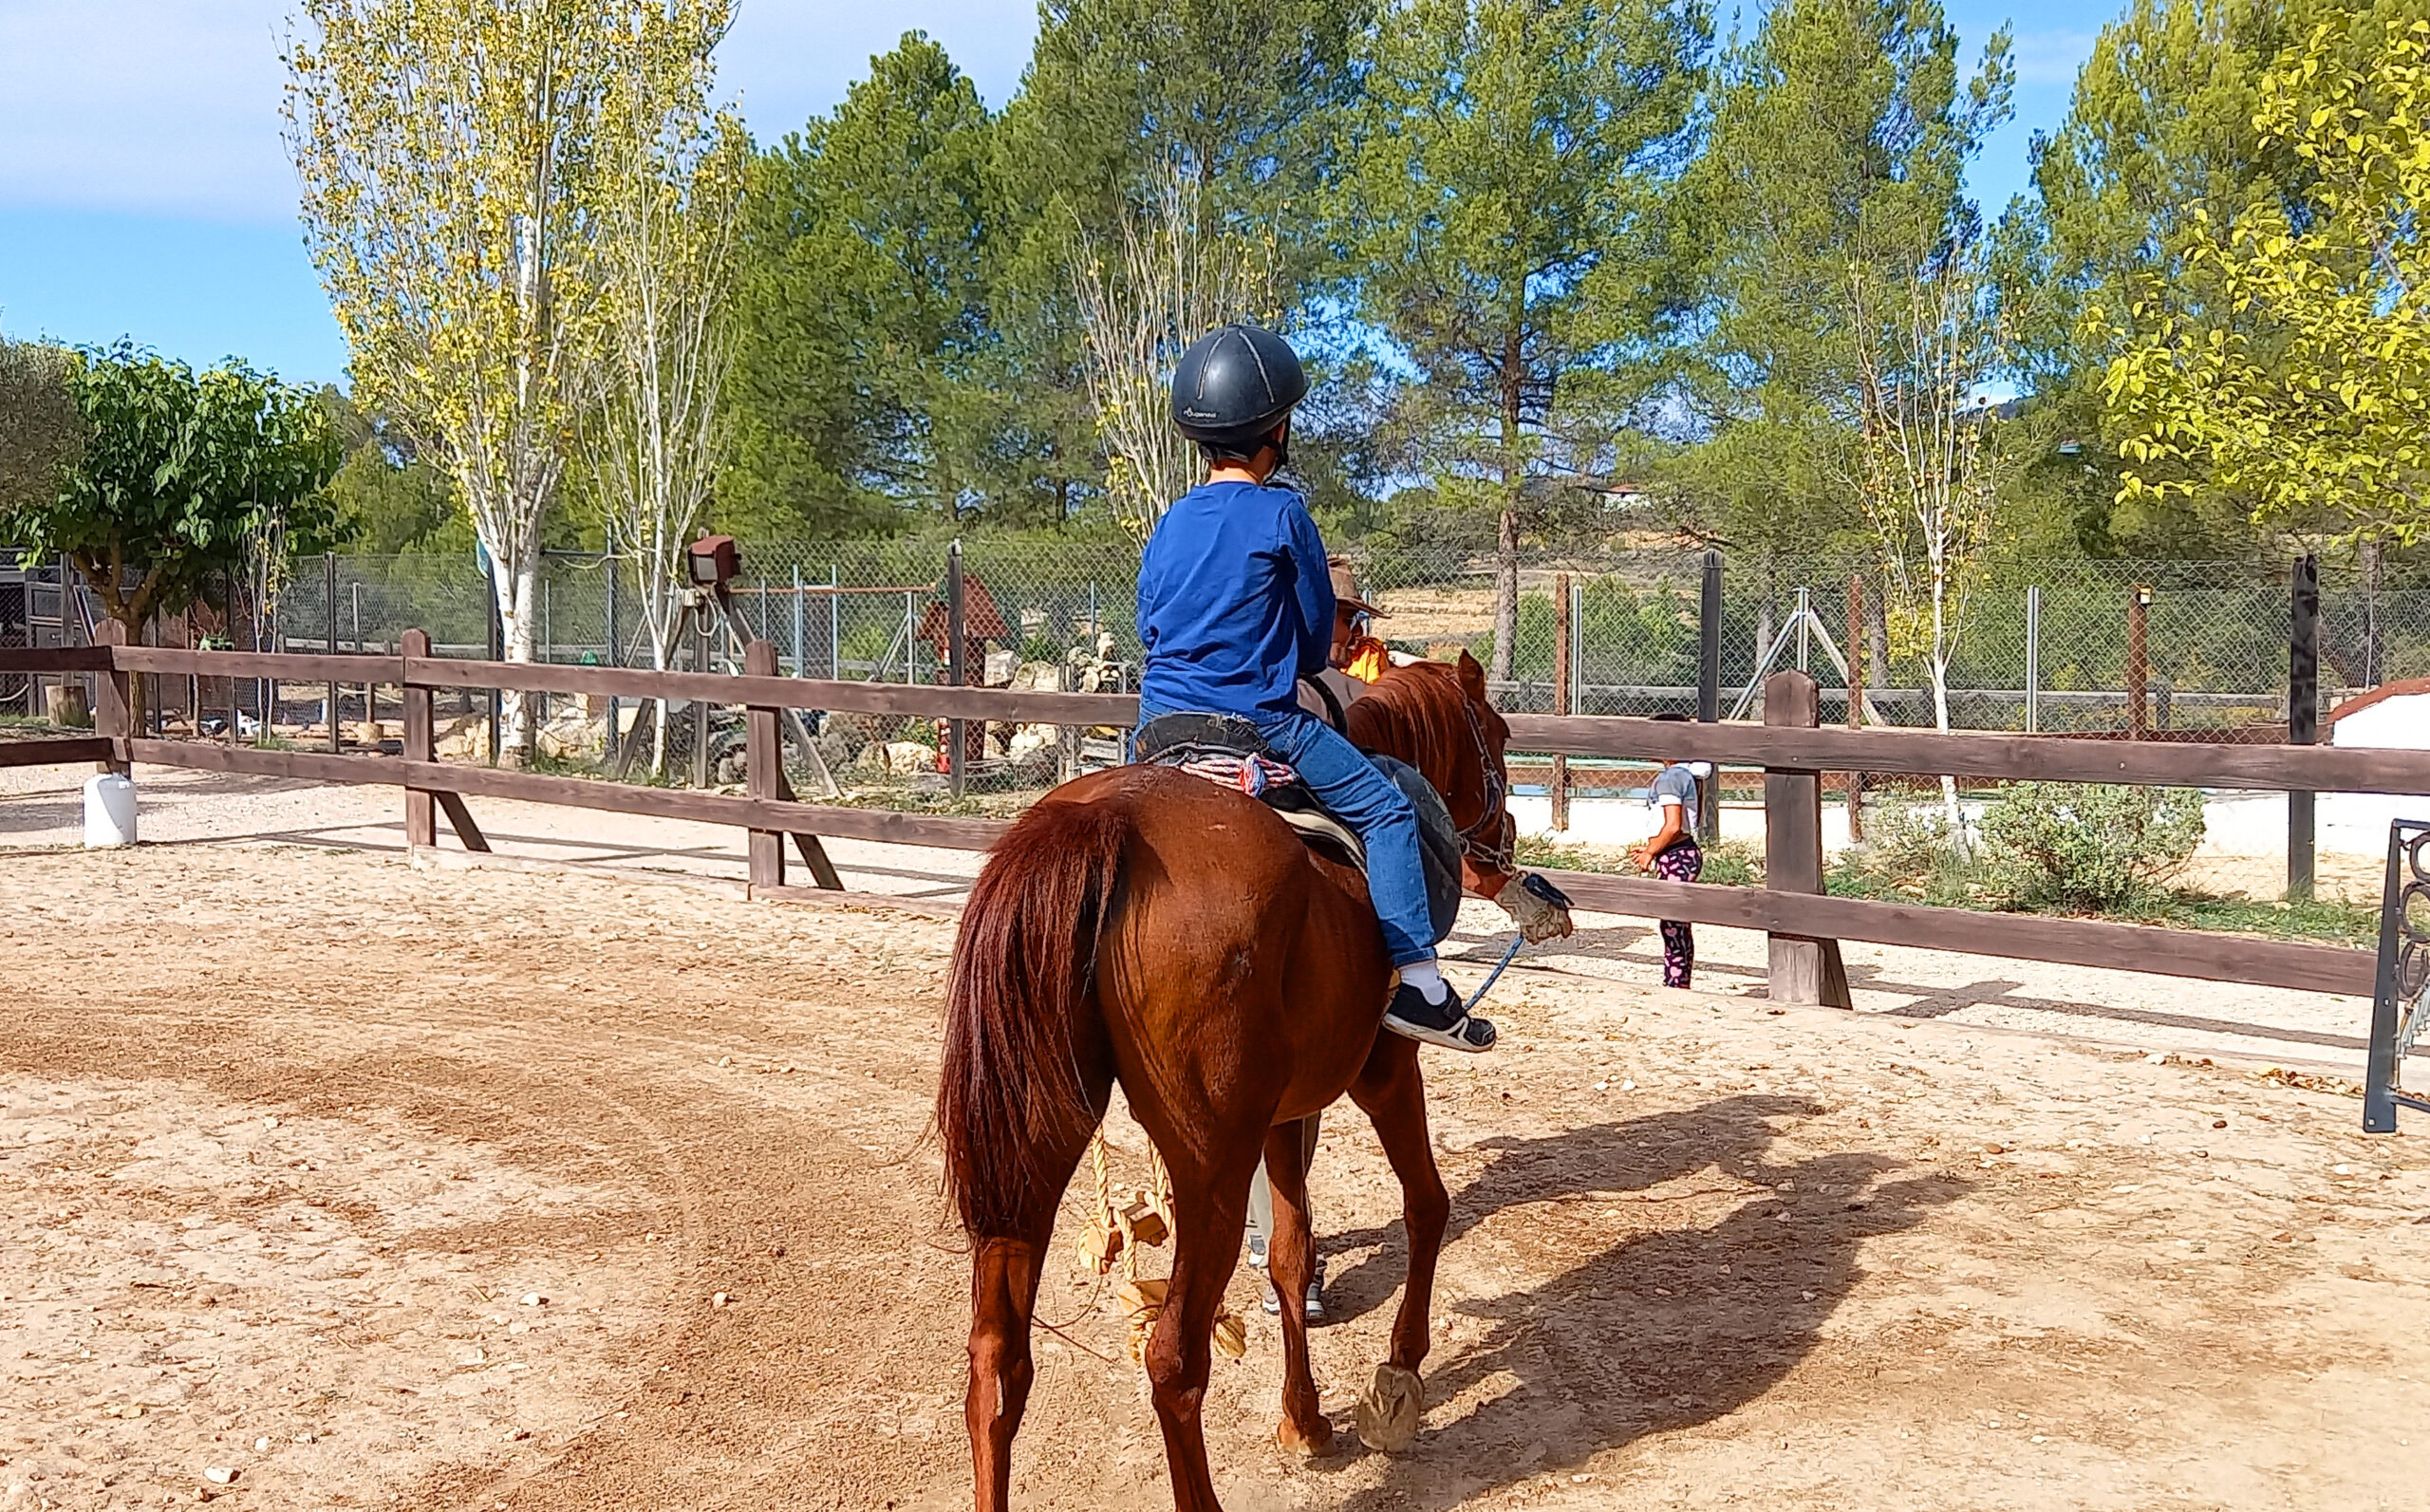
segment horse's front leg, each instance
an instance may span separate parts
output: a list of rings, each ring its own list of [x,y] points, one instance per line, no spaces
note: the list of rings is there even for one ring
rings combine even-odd
[[[1403,1216],[1409,1249],[1409,1270],[1388,1357],[1355,1406],[1360,1436],[1370,1447],[1393,1452],[1405,1447],[1414,1439],[1424,1409],[1423,1383],[1418,1372],[1430,1344],[1430,1294],[1449,1208],[1448,1192],[1435,1165],[1429,1134],[1416,1042],[1384,1033],[1350,1094],[1371,1119],[1404,1191]]]
[[[1273,1216],[1268,1256],[1269,1279],[1278,1299],[1284,1354],[1283,1418],[1277,1436],[1284,1446],[1313,1456],[1331,1447],[1332,1427],[1322,1410],[1310,1365],[1304,1300],[1314,1278],[1315,1261],[1312,1223],[1305,1185],[1309,1120],[1295,1120],[1270,1129],[1265,1141],[1265,1167],[1272,1195]]]

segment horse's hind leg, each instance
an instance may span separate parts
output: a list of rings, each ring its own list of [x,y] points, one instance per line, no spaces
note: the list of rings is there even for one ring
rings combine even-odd
[[[972,1314],[965,1418],[974,1459],[975,1504],[979,1512],[1003,1512],[1009,1505],[1010,1456],[1035,1374],[1030,1337],[1033,1314],[1060,1194],[1087,1144],[1087,1130],[1081,1130],[1067,1150],[1057,1148],[1050,1168],[1056,1173],[1046,1193],[1031,1204],[1018,1235],[977,1240],[973,1254]],[[1103,1104],[1100,1092],[1092,1100]]]
[[[1238,1257],[1244,1223],[1248,1180],[1253,1170],[1252,1147],[1233,1169],[1217,1178],[1212,1191],[1205,1174],[1174,1171],[1177,1225],[1175,1260],[1165,1303],[1149,1342],[1146,1363],[1154,1406],[1164,1433],[1177,1512],[1221,1512],[1208,1467],[1201,1417],[1211,1363],[1211,1329]]]
[[[1314,1455],[1331,1447],[1332,1427],[1322,1410],[1311,1371],[1303,1300],[1314,1274],[1314,1245],[1305,1182],[1306,1143],[1303,1120],[1275,1126],[1266,1137],[1265,1164],[1273,1203],[1273,1224],[1269,1245],[1269,1279],[1280,1302],[1280,1323],[1284,1349],[1283,1418],[1277,1434],[1285,1447]]]
[[[1377,1367],[1374,1381],[1355,1405],[1360,1436],[1373,1447],[1397,1451],[1414,1439],[1424,1410],[1423,1385],[1418,1371],[1430,1348],[1431,1287],[1449,1215],[1449,1196],[1432,1156],[1415,1042],[1385,1033],[1350,1094],[1368,1114],[1402,1187],[1410,1265],[1388,1359]]]

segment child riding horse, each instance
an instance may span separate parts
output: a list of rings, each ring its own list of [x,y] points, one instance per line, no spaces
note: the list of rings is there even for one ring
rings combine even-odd
[[[949,1190],[974,1246],[968,1424],[981,1512],[1007,1505],[1011,1447],[1033,1379],[1029,1327],[1058,1201],[1118,1081],[1170,1173],[1176,1226],[1175,1266],[1145,1357],[1181,1512],[1218,1512],[1200,1422],[1213,1321],[1239,1250],[1250,1180],[1262,1151],[1273,1178],[1272,1282],[1286,1298],[1303,1296],[1313,1267],[1299,1127],[1346,1092],[1372,1119],[1402,1187],[1411,1268],[1388,1354],[1357,1407],[1361,1436],[1383,1447],[1406,1447],[1422,1412],[1431,1280],[1449,1208],[1427,1133],[1418,1041],[1478,1052],[1492,1045],[1492,1027],[1467,1015],[1436,972],[1411,805],[1343,736],[1296,710],[1295,679],[1323,666],[1335,612],[1323,549],[1298,495],[1265,485],[1287,450],[1289,412],[1307,385],[1290,347],[1269,333],[1232,326],[1195,344],[1176,373],[1174,419],[1208,451],[1211,482],[1175,504],[1142,564],[1143,710],[1239,715],[1365,843],[1371,874],[1317,852],[1259,799],[1169,767],[1128,767],[1078,779],[1051,792],[1000,840],[970,896],[955,953],[936,1119]],[[1459,662],[1392,668],[1378,684],[1374,720],[1397,735],[1468,841],[1471,860],[1508,872],[1505,722],[1488,702],[1482,669],[1465,653]],[[1328,1444],[1299,1308],[1283,1308],[1283,1443],[1313,1451]],[[1530,923],[1529,934],[1566,932],[1566,914]]]

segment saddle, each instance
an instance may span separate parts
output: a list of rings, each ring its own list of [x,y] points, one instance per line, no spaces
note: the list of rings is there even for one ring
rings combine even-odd
[[[1296,830],[1310,847],[1367,872],[1366,851],[1355,831],[1322,806],[1294,769],[1275,756],[1251,721],[1237,716],[1215,714],[1172,714],[1154,719],[1138,731],[1133,747],[1136,763],[1172,767],[1256,797]],[[1369,753],[1369,760],[1409,797],[1416,812],[1430,917],[1436,943],[1448,936],[1456,919],[1462,889],[1460,835],[1440,794],[1416,769],[1389,756]]]

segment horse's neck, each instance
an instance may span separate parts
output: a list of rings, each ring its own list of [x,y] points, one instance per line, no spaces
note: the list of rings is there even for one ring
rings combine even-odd
[[[1403,761],[1416,769],[1449,804],[1463,788],[1467,766],[1482,758],[1466,721],[1468,717],[1460,694],[1447,700],[1413,668],[1393,668],[1362,704],[1381,696],[1388,704],[1390,717],[1376,719],[1378,739],[1368,741],[1371,749]]]

